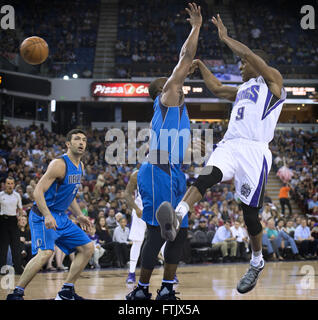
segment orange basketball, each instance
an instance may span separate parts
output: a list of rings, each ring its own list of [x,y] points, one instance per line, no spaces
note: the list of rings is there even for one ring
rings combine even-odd
[[[21,43],[20,48],[20,54],[24,61],[32,65],[37,65],[42,63],[47,59],[49,52],[48,44],[45,40],[41,38],[36,36],[32,36],[32,37],[27,38]]]

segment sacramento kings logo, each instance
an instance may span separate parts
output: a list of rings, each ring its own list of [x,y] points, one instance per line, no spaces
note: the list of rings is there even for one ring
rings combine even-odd
[[[249,198],[248,197],[251,192],[251,186],[250,188],[249,184],[245,183],[241,186],[241,193],[245,198]]]

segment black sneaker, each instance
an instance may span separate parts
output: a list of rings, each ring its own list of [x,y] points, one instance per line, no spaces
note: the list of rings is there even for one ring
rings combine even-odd
[[[15,288],[12,294],[8,294],[6,300],[24,300],[23,295],[24,297],[24,293],[22,293],[16,289]]]
[[[161,290],[158,289],[157,291],[157,295],[156,300],[179,300],[181,299],[174,294],[179,294],[180,293],[176,292],[173,290],[169,291],[166,287]]]
[[[261,272],[264,269],[265,263],[263,259],[259,267],[255,267],[251,265],[243,277],[242,277],[237,286],[237,291],[242,294],[246,293],[252,290],[256,285],[259,276]]]
[[[165,201],[159,207],[156,212],[156,218],[160,226],[161,230],[161,235],[163,239],[170,241],[174,241],[181,224],[182,220],[182,216],[176,213],[175,212],[174,208],[172,206],[169,202]]]
[[[74,288],[75,287],[70,287],[72,288],[66,288],[68,289],[63,288],[58,292],[56,297],[55,300],[87,300],[82,297],[76,294]]]
[[[139,287],[136,287],[134,290],[127,295],[126,296],[126,300],[151,300],[151,298],[152,294],[150,293],[145,292],[144,290]]]

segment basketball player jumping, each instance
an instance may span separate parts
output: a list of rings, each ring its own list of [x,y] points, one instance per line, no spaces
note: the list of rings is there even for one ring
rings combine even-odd
[[[198,66],[206,85],[212,92],[217,97],[235,101],[227,130],[222,141],[218,143],[216,148],[212,153],[206,165],[193,185],[187,191],[182,200],[178,205],[175,211],[169,202],[163,203],[158,209],[156,215],[163,233],[167,235],[167,239],[173,240],[180,226],[180,222],[187,214],[190,208],[203,197],[207,189],[220,182],[230,180],[234,177],[237,196],[241,202],[245,221],[251,241],[252,255],[249,269],[236,286],[239,293],[246,293],[255,287],[258,277],[264,266],[264,262],[262,254],[262,226],[257,215],[262,205],[265,187],[272,162],[272,156],[267,144],[273,139],[275,127],[282,109],[283,103],[286,98],[286,93],[283,87],[283,79],[279,71],[267,65],[266,55],[262,50],[253,51],[241,43],[229,37],[219,14],[217,18],[213,17],[212,22],[218,28],[219,38],[237,55],[241,58],[241,75],[244,83],[240,87],[224,86],[208,69],[200,60],[194,60],[190,73]]]
[[[84,153],[86,148],[87,140],[85,132],[79,129],[74,129],[69,132],[66,139],[67,153],[63,155],[59,158],[51,161],[46,172],[39,181],[34,191],[35,202],[29,214],[29,223],[31,231],[32,249],[32,254],[36,254],[29,262],[26,266],[13,293],[7,296],[7,300],[23,300],[24,290],[34,277],[47,262],[54,252],[54,245],[56,245],[67,255],[77,250],[77,253],[71,265],[66,281],[54,300],[82,300],[84,299],[76,294],[74,288],[74,284],[87,264],[94,251],[94,247],[93,243],[82,229],[73,223],[64,212],[69,208],[77,219],[83,229],[91,228],[91,224],[88,218],[83,215],[80,208],[75,199],[84,171],[84,166],[80,160]]]
[[[132,245],[130,251],[130,258],[129,273],[125,282],[129,284],[136,282],[135,276],[135,272],[141,249],[145,236],[146,229],[147,229],[145,221],[141,219],[143,206],[141,197],[138,188],[137,180],[138,170],[135,170],[131,175],[125,190],[125,198],[129,207],[132,208],[132,222],[130,231],[128,239],[132,241]],[[164,255],[165,242],[161,249],[162,255]],[[174,280],[174,284],[178,283],[178,279],[175,274]],[[135,192],[135,198],[133,198],[132,193]]]
[[[148,161],[142,164],[138,173],[138,187],[143,203],[143,212],[142,219],[147,223],[147,237],[141,255],[141,270],[138,286],[126,296],[126,300],[149,300],[152,296],[148,291],[149,283],[160,249],[166,240],[165,235],[161,233],[159,225],[155,215],[157,209],[162,202],[170,201],[175,208],[186,192],[186,179],[184,174],[181,170],[181,166],[190,138],[190,122],[184,100],[183,85],[193,61],[196,52],[199,34],[202,22],[201,8],[194,3],[190,5],[186,10],[190,17],[187,19],[192,27],[191,31],[181,50],[178,63],[169,78],[160,78],[153,81],[149,87],[149,95],[154,101],[154,113],[151,123],[152,134],[150,138]],[[187,235],[187,214],[181,222],[181,228],[173,241],[167,241],[164,253],[165,262],[163,279],[161,289],[157,291],[157,300],[175,300],[176,298],[173,286],[177,266],[181,258],[182,249]]]

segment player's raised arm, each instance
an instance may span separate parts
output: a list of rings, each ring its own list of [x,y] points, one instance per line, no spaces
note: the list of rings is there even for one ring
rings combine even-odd
[[[200,71],[205,84],[210,91],[217,97],[227,99],[231,101],[235,101],[237,92],[239,90],[235,87],[231,86],[223,85],[222,82],[217,79],[206,66],[201,60],[198,59],[194,60],[190,69],[190,73],[192,73],[198,67]]]
[[[179,105],[179,92],[182,87],[187,76],[191,65],[196,53],[200,28],[202,24],[201,8],[194,3],[189,3],[189,8],[184,9],[188,12],[189,16],[188,20],[192,27],[191,31],[180,52],[179,61],[163,88],[162,95],[162,103],[168,106],[174,106]]]
[[[126,200],[129,207],[135,210],[138,217],[141,218],[142,214],[142,212],[135,202],[132,196],[132,193],[136,190],[137,184],[137,180],[138,170],[134,172],[131,175],[125,190],[124,194],[125,200]]]
[[[42,214],[45,218],[45,227],[50,228],[56,229],[56,222],[47,206],[45,199],[44,194],[54,182],[57,179],[62,179],[64,176],[66,168],[63,160],[59,159],[55,159],[50,163],[46,172],[41,178],[37,184],[34,191],[34,198],[38,208]]]
[[[236,40],[229,37],[227,33],[227,30],[222,21],[218,13],[217,18],[213,17],[212,20],[213,24],[218,28],[219,38],[237,55],[242,59],[242,63],[249,63],[252,67],[258,73],[264,78],[268,85],[272,93],[279,98],[281,97],[281,91],[283,84],[283,78],[278,70],[267,65],[267,64],[261,57],[256,54],[245,45]]]

